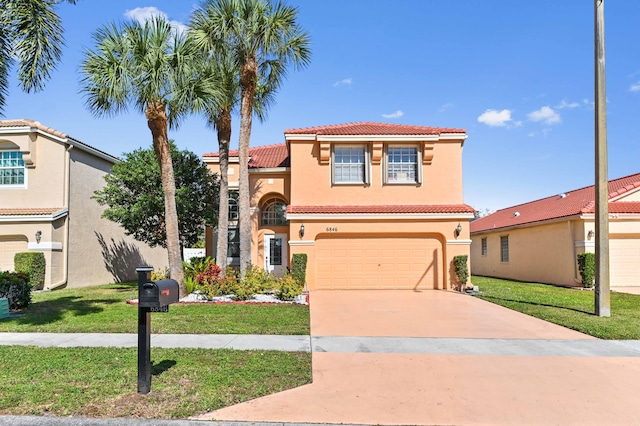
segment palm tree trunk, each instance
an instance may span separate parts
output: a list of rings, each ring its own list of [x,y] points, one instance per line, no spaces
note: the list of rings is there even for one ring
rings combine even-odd
[[[240,232],[240,266],[241,276],[244,276],[245,271],[251,262],[251,230],[250,194],[248,168],[250,137],[252,124],[253,104],[255,95],[257,76],[257,62],[255,58],[250,56],[242,66],[240,78],[241,92],[241,117],[239,141],[239,214],[240,218],[239,222]]]
[[[229,146],[231,135],[231,113],[227,110],[220,110],[216,124],[219,147],[219,155],[220,177],[218,228],[218,234],[216,254],[216,263],[221,269],[220,275],[224,276],[226,272],[228,252],[228,213],[228,204],[229,200],[228,181],[229,150]]]
[[[150,102],[147,106],[145,112],[149,127],[152,134],[154,151],[160,167],[165,204],[165,220],[170,277],[178,282],[180,297],[185,297],[187,293],[184,283],[184,273],[182,263],[182,257],[180,253],[180,244],[177,211],[175,198],[176,192],[173,166],[167,132],[168,122],[165,105],[159,102]]]

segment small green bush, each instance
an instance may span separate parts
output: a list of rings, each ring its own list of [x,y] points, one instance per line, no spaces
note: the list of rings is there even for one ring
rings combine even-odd
[[[161,269],[155,270],[151,272],[151,280],[153,281],[157,281],[166,279],[170,278],[170,272],[168,268],[164,268],[166,269]]]
[[[17,272],[23,272],[29,276],[29,283],[33,289],[42,289],[44,285],[46,265],[45,256],[43,252],[19,252],[14,255],[14,270]]]
[[[206,271],[210,264],[215,264],[214,260],[211,257],[197,256],[191,258],[189,262],[183,262],[184,275],[187,277],[195,278],[197,275]]]
[[[595,278],[595,253],[580,253],[576,255],[580,274],[582,280],[582,284],[584,288],[591,288],[594,286]]]
[[[303,287],[291,274],[286,274],[281,278],[277,280],[276,285],[276,290],[275,294],[278,299],[285,301],[291,301],[295,299],[298,295],[302,294]]]
[[[27,307],[31,301],[31,286],[29,283],[28,275],[22,272],[8,272],[0,272],[0,297],[6,297],[9,302],[9,308],[12,310],[21,309]]]
[[[453,257],[453,262],[456,274],[462,286],[466,285],[469,276],[467,264],[468,259],[468,255],[459,255]]]
[[[303,286],[305,285],[306,281],[307,253],[297,253],[292,255],[292,274],[295,279]]]

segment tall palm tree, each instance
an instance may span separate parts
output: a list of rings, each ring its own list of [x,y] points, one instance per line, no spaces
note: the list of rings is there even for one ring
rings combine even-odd
[[[37,92],[43,88],[45,81],[49,79],[61,57],[61,47],[63,43],[63,30],[60,17],[55,10],[55,6],[65,0],[0,0],[0,114],[4,109],[9,83],[9,72],[14,61],[18,61],[18,76],[22,90],[28,93],[32,91]],[[77,0],[66,0],[67,3],[75,4]]]
[[[240,106],[239,164],[240,168],[239,179],[240,235],[240,267],[243,274],[251,260],[251,236],[248,158],[253,113],[257,87],[261,84],[272,94],[278,89],[285,76],[289,65],[299,68],[306,66],[310,62],[309,35],[301,29],[296,21],[298,10],[281,2],[273,3],[269,0],[208,0],[201,6],[202,12],[207,17],[206,40],[200,40],[201,46],[205,45],[213,51],[229,50],[237,64],[241,91]]]
[[[180,297],[187,295],[183,280],[183,269],[175,197],[176,190],[168,136],[168,127],[176,127],[187,113],[204,110],[218,95],[217,87],[213,78],[201,75],[202,60],[190,38],[176,32],[164,18],[157,16],[142,25],[135,21],[124,23],[120,28],[113,24],[101,28],[94,35],[95,49],[86,51],[81,67],[83,75],[82,87],[89,110],[99,116],[110,116],[127,110],[130,104],[145,114],[152,136],[154,152],[160,166],[164,193],[168,258],[171,277],[180,283]]]

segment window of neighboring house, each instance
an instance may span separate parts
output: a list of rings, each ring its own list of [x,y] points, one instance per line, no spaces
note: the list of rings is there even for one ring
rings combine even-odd
[[[487,239],[486,237],[481,239],[481,254],[482,256],[486,256],[487,254]]]
[[[228,228],[228,246],[227,251],[228,249],[227,256],[230,257],[240,257],[240,236],[239,227]]]
[[[421,183],[420,153],[417,147],[405,146],[388,146],[386,153],[386,166],[385,183]]]
[[[368,183],[368,157],[365,145],[358,145],[356,146],[333,146],[333,153],[332,183],[345,184],[364,184]]]
[[[234,190],[230,191],[229,190],[228,207],[228,221],[235,221],[239,220],[239,207],[238,200],[239,192]]]
[[[500,237],[501,247],[501,262],[509,262],[509,240],[508,236],[502,236]]]
[[[275,226],[288,225],[288,222],[285,216],[286,205],[284,201],[276,198],[272,198],[262,205],[261,213],[261,226]]]
[[[0,151],[0,187],[19,187],[25,185],[25,167],[21,152],[15,151]]]

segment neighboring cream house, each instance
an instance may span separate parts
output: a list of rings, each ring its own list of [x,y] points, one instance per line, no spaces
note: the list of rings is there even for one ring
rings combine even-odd
[[[104,186],[104,176],[109,173],[117,158],[32,120],[0,120],[0,270],[13,270],[14,253],[26,251],[44,251],[46,261],[45,288],[78,287],[136,279],[135,267],[145,264],[161,269],[167,265],[166,249],[152,248],[129,237],[119,225],[101,217],[103,209],[92,197],[94,191]]]
[[[471,248],[472,274],[568,286],[580,286],[581,282],[577,266],[576,255],[583,252],[595,252],[595,196],[594,185],[504,209],[470,223],[472,243]],[[610,270],[611,287],[622,286],[640,286],[640,173],[609,181],[609,214]]]
[[[375,123],[351,123],[284,131],[286,144],[251,148],[249,164],[252,220],[252,263],[279,274],[287,268],[294,253],[307,253],[307,285],[309,289],[450,289],[458,286],[451,260],[455,255],[470,254],[469,222],[475,211],[463,203],[462,148],[467,136],[465,130]],[[230,152],[229,180],[231,192],[230,215],[233,225],[238,213],[232,198],[238,181],[238,152]],[[237,260],[237,228],[232,225],[229,237],[230,261]],[[204,160],[215,173],[219,172],[219,156],[214,153],[204,155]],[[207,252],[215,257],[215,233],[209,233]]]

